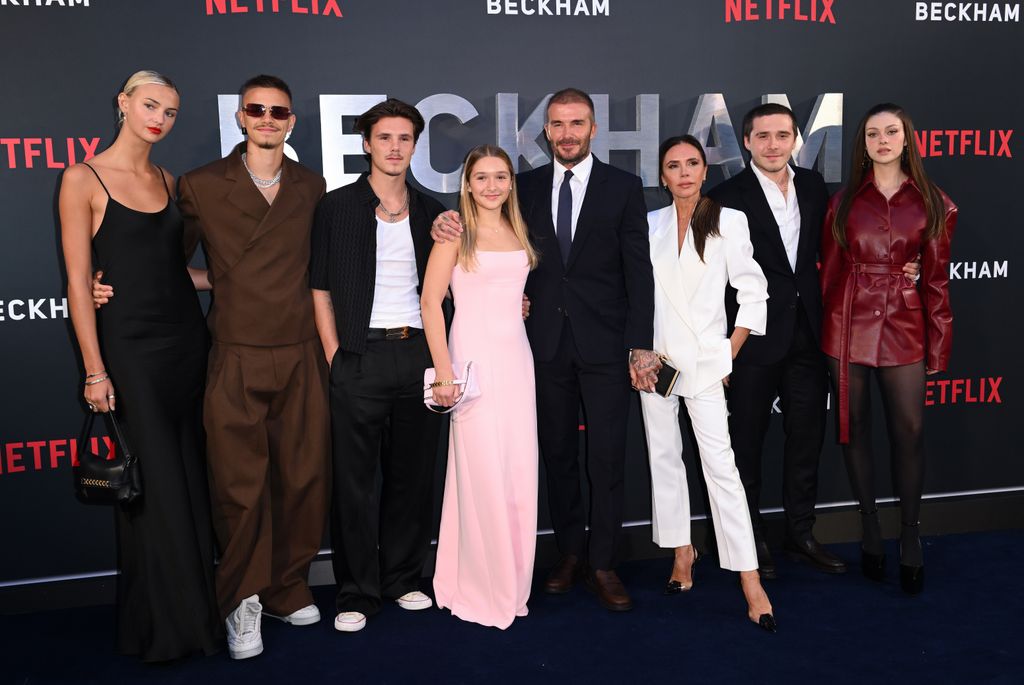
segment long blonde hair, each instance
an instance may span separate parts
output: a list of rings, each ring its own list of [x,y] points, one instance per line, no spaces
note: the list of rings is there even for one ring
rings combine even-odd
[[[465,227],[461,237],[458,260],[459,265],[468,271],[475,265],[478,219],[476,204],[469,192],[469,179],[473,168],[479,160],[489,157],[497,158],[503,161],[507,168],[511,178],[510,192],[502,207],[502,215],[510,224],[516,237],[526,252],[530,268],[535,268],[539,261],[539,256],[529,239],[528,230],[520,210],[512,162],[508,155],[501,147],[492,145],[480,145],[470,150],[464,161],[460,192],[460,211]]]
[[[156,84],[170,88],[178,92],[176,85],[169,78],[158,72],[151,70],[140,70],[129,76],[119,92],[131,97],[136,88],[142,85],[151,84]],[[119,129],[124,124],[124,115],[117,103],[117,99],[115,96],[115,107],[117,110],[117,125]]]

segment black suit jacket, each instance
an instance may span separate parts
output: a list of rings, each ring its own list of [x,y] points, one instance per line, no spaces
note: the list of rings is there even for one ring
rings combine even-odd
[[[749,166],[739,174],[713,188],[707,195],[723,206],[745,212],[747,216],[755,258],[767,278],[769,298],[766,334],[762,336],[749,336],[736,359],[736,363],[762,365],[775,363],[784,357],[791,346],[798,306],[803,306],[816,340],[820,340],[822,308],[817,266],[821,229],[827,208],[828,194],[823,177],[815,171],[796,167],[794,180],[801,219],[796,268],[795,272],[790,266],[779,229],[760,183]],[[729,287],[726,294],[726,307],[730,332],[733,327],[738,309],[735,290]]]
[[[642,184],[637,176],[603,163],[595,157],[568,261],[563,265],[552,218],[552,194],[553,168],[550,164],[519,174],[517,178],[520,203],[532,242],[541,255],[540,262],[527,281],[526,292],[531,301],[531,312],[526,324],[534,355],[540,361],[549,361],[555,354],[565,318],[567,317],[581,358],[588,363],[626,362],[626,351],[632,348],[651,349],[653,344],[653,278],[649,252],[648,229]]]
[[[330,291],[337,325],[340,347],[343,351],[361,354],[365,352],[375,289],[377,233],[376,206],[380,203],[364,174],[355,182],[327,193],[317,207],[313,223],[310,268],[310,288]],[[427,262],[433,243],[430,234],[431,221],[445,209],[438,201],[416,190],[408,183],[410,226],[414,247],[419,282],[417,291],[421,290]]]

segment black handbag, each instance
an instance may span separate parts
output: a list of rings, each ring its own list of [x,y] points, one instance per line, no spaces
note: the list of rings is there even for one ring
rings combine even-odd
[[[115,442],[115,457],[109,460],[96,454],[89,449],[89,442],[96,413],[91,412],[87,415],[78,444],[78,463],[73,469],[75,491],[80,500],[87,503],[102,504],[130,504],[142,495],[141,473],[137,459],[132,455],[118,423],[114,411],[107,413]]]

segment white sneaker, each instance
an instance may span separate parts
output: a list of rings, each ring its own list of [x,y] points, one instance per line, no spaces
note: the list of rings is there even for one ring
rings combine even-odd
[[[339,613],[336,617],[334,622],[334,626],[337,631],[344,632],[356,632],[362,630],[366,624],[366,616],[359,612],[352,611]]]
[[[300,626],[313,624],[319,622],[321,618],[320,612],[315,604],[311,604],[287,615],[283,616],[267,613],[264,615],[293,625]]]
[[[412,611],[428,609],[432,606],[432,600],[426,595],[419,591],[411,591],[398,598],[395,602],[403,609]]]
[[[232,659],[244,659],[259,655],[263,650],[261,630],[262,606],[257,595],[253,595],[241,601],[239,605],[226,619],[227,638],[229,654]]]

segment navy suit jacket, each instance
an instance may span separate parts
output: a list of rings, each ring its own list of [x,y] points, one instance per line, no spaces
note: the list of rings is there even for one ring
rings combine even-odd
[[[564,322],[567,317],[580,357],[587,363],[625,362],[629,348],[652,349],[654,288],[642,184],[637,176],[603,163],[595,157],[567,263],[563,264],[552,218],[553,165],[549,164],[517,175],[520,204],[533,244],[540,254],[540,263],[527,279],[526,292],[531,301],[531,312],[526,325],[535,358],[547,362],[555,355]]]
[[[734,362],[741,364],[764,365],[778,362],[787,354],[792,342],[798,306],[802,306],[816,340],[820,342],[822,308],[817,265],[821,232],[828,201],[828,193],[822,176],[815,171],[796,166],[794,179],[801,220],[796,266],[795,270],[790,266],[779,228],[757,177],[749,166],[741,172],[712,189],[707,195],[723,206],[741,211],[747,216],[754,256],[768,280],[768,316],[765,336],[749,336]],[[735,289],[728,287],[726,294],[726,306],[729,331],[734,327],[738,308]]]

